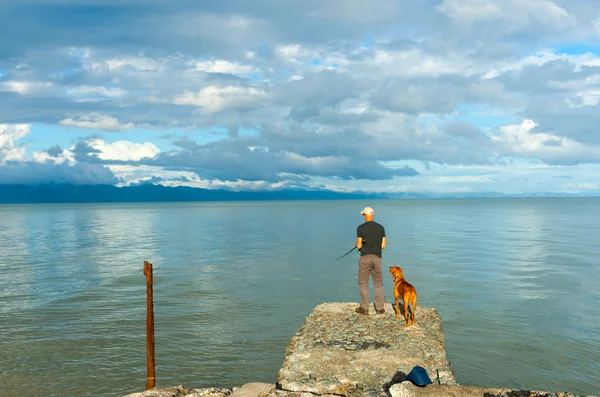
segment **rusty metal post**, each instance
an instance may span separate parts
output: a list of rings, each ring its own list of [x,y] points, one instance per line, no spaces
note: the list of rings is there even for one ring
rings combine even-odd
[[[146,324],[147,356],[147,375],[146,390],[150,389],[155,387],[155,356],[154,349],[155,345],[154,338],[154,324],[153,301],[153,279],[152,264],[147,261],[144,261],[144,275],[146,276],[147,294],[147,309]]]

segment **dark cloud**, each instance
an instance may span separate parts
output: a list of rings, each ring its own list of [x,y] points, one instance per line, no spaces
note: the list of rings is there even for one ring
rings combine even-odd
[[[376,159],[357,157],[350,157],[342,153],[337,155],[310,153],[305,156],[301,154],[302,150],[294,152],[287,150],[284,142],[269,142],[261,136],[245,136],[227,138],[201,145],[186,137],[177,137],[172,144],[183,149],[160,153],[153,158],[142,159],[138,162],[109,160],[102,160],[97,155],[98,151],[90,147],[88,142],[84,141],[77,142],[73,151],[77,161],[110,165],[140,165],[159,166],[169,171],[191,171],[205,179],[217,179],[225,181],[266,181],[270,182],[293,181],[306,181],[315,176],[347,180],[358,179],[387,180],[397,176],[418,176],[418,171],[406,166],[398,169],[384,166]]]
[[[201,149],[201,146],[199,145],[193,140],[185,136],[181,137],[178,137],[170,143],[174,146],[194,152],[195,152]]]
[[[76,155],[81,155],[96,154],[101,153],[101,151],[95,148],[91,147],[88,140],[81,140],[77,142],[74,145],[70,150],[70,151]]]
[[[161,182],[165,181],[165,179],[161,177],[153,176],[153,177],[135,182],[129,184],[128,186],[135,186],[150,185],[157,184]]]
[[[53,157],[57,157],[63,153],[63,149],[58,145],[55,145],[46,150],[46,153]]]
[[[443,77],[426,79],[393,79],[386,82],[375,91],[371,97],[371,104],[375,107],[389,111],[413,114],[427,113],[442,114],[455,111],[460,104],[510,104],[510,96],[505,92],[502,83],[487,80],[481,81],[480,76],[469,78],[457,75],[448,75]]]
[[[55,183],[68,183],[81,185],[86,184],[117,184],[119,181],[109,169],[99,164],[76,163],[72,166],[65,163],[60,164],[48,163],[41,163],[29,161],[21,162],[8,162],[0,167],[0,184],[36,184],[51,181]]]
[[[572,90],[568,88],[568,84],[573,82],[582,81],[587,78],[600,75],[600,66],[585,66],[578,67],[572,60],[566,59],[559,59],[555,60],[551,60],[541,65],[525,65],[519,70],[507,71],[495,79],[501,82],[511,91],[525,93],[536,96],[545,96],[551,94],[569,93]]]
[[[307,157],[284,150],[276,146],[260,146],[268,141],[255,137],[240,137],[236,139],[226,139],[195,147],[193,152],[187,151],[162,153],[154,159],[142,160],[141,164],[162,166],[171,169],[192,170],[202,178],[232,181],[238,180],[276,182],[289,179],[288,174],[304,177],[309,176],[316,176],[345,179],[369,179],[378,180],[389,179],[398,175],[410,176],[418,174],[412,168],[397,170],[383,166],[378,161],[366,159],[353,159],[343,156],[313,157]]]
[[[477,141],[489,141],[488,137],[484,134],[470,122],[457,121],[447,123],[443,127],[443,131],[449,135],[453,137],[462,138],[466,140]]]
[[[600,121],[600,103],[593,106],[588,106],[574,107],[568,105],[562,97],[552,96],[544,98],[534,99],[523,112],[524,117],[534,120],[538,123],[534,131],[552,133],[565,137],[587,144],[594,145],[600,145],[600,135],[599,131]]]
[[[367,86],[367,81],[358,81],[349,74],[335,71],[326,70],[310,75],[302,80],[294,81],[278,86],[274,93],[275,101],[291,106],[290,117],[296,121],[301,122],[319,115],[321,109],[334,108],[338,108],[341,102],[348,99],[357,97],[364,91]]]

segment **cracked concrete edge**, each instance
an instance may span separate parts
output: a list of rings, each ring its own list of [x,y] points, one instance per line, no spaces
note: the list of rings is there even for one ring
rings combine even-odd
[[[488,393],[494,396],[500,395],[516,390],[511,388],[489,388],[474,386],[450,385],[440,385],[432,384],[425,387],[417,387],[409,381],[395,384],[388,390],[392,397],[481,397]],[[543,395],[549,393],[545,391],[530,390],[532,392]],[[588,397],[597,397],[595,396],[585,396]]]
[[[334,392],[322,394],[309,392],[305,390],[297,391],[280,389],[274,384],[253,382],[242,385],[240,388],[226,389],[212,388],[187,390],[181,386],[157,388],[127,395],[122,397],[317,397],[338,397],[353,394],[351,390],[337,390],[340,394]],[[418,387],[409,382],[401,382],[391,386],[387,395],[393,397],[480,397],[487,393],[494,395],[501,395],[516,390],[511,388],[489,388],[474,386],[452,385],[441,385],[431,384],[424,387]],[[544,395],[549,392],[532,390],[533,392]],[[600,397],[589,395],[585,397]],[[564,395],[571,395],[565,391]]]
[[[172,397],[180,395],[187,392],[182,386],[172,386],[174,387],[154,388],[140,392],[129,394],[122,397]]]
[[[275,384],[262,383],[258,382],[252,382],[244,384],[240,387],[235,387],[231,389],[223,388],[212,388],[194,389],[188,390],[181,385],[177,386],[159,388],[155,388],[141,392],[129,394],[122,397],[210,397],[266,397],[271,391],[275,390]]]

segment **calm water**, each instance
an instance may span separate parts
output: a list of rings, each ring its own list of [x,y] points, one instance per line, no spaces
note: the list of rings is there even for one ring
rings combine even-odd
[[[419,293],[419,305],[437,308],[442,316],[448,355],[459,383],[468,385],[501,386],[593,394],[600,394],[600,199],[516,199],[289,202],[40,205],[0,205],[0,394],[5,397],[28,395],[65,396],[119,396],[144,389],[146,374],[145,337],[146,288],[142,261],[149,260],[155,267],[154,303],[155,309],[157,386],[182,384],[188,387],[235,387],[253,381],[274,383],[287,344],[314,306],[323,301],[359,301],[356,253],[334,262],[354,244],[356,226],[363,220],[359,212],[366,204],[375,207],[376,219],[386,227],[388,247],[384,253],[384,266],[400,265]],[[392,281],[387,272],[384,283],[386,301],[392,302]]]

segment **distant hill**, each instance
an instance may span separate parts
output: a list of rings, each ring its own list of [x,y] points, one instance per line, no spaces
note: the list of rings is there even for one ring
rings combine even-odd
[[[39,184],[41,185],[0,185],[0,203],[63,203],[86,202],[165,202],[188,201],[239,201],[262,200],[324,200],[385,198],[383,196],[375,194],[340,193],[326,190],[291,190],[269,191],[249,191],[237,192],[225,190],[214,190],[186,187],[167,187],[160,185],[147,184],[127,187],[118,187],[110,185]]]
[[[390,193],[386,194],[368,193],[342,193],[326,190],[288,190],[266,191],[244,191],[238,192],[226,190],[215,190],[186,187],[167,187],[160,185],[146,184],[124,187],[109,185],[39,184],[41,185],[0,185],[0,204],[35,203],[72,203],[79,202],[83,203],[102,202],[167,202],[190,201],[246,201],[269,200],[332,200],[355,199],[414,199],[483,198],[566,197],[600,197],[600,194],[573,194],[544,192],[524,194],[506,194],[495,192],[454,193]]]

